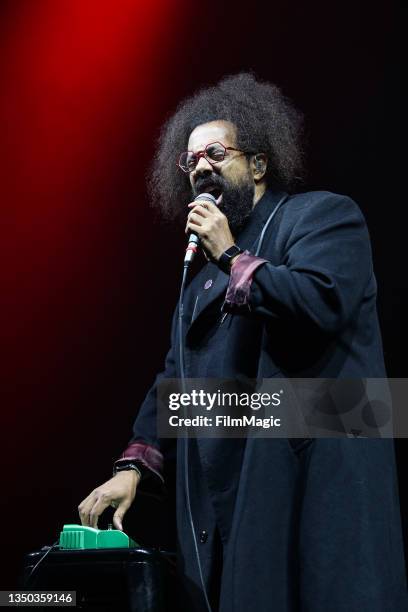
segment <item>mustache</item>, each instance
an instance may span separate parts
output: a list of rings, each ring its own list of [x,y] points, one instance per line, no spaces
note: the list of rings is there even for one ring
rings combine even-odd
[[[203,193],[208,189],[213,188],[218,188],[223,191],[227,186],[226,182],[222,178],[217,175],[208,176],[201,178],[199,177],[196,181],[194,187],[194,191],[195,195]]]

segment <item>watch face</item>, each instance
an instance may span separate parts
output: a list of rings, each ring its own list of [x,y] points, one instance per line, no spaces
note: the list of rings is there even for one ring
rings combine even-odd
[[[234,245],[231,247],[225,252],[228,257],[231,258],[242,252],[240,248],[236,245]]]
[[[241,249],[236,245],[234,245],[228,249],[223,253],[218,261],[218,265],[226,274],[230,274],[231,263],[232,259],[238,254],[242,253],[242,249]]]

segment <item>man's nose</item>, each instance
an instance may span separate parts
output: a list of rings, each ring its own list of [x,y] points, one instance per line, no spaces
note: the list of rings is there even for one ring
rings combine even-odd
[[[213,171],[213,168],[209,161],[202,154],[199,159],[195,169],[195,176],[210,173]]]

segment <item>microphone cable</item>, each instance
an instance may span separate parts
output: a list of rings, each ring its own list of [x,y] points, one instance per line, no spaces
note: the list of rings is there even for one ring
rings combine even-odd
[[[30,572],[25,581],[25,586],[27,587],[34,576],[35,572],[40,564],[41,563],[42,563],[46,556],[59,545],[59,538],[57,541],[53,543],[50,547],[47,547],[47,549],[37,562],[32,568]]]
[[[188,456],[189,454],[189,442],[188,431],[186,428],[186,436],[184,440],[184,467],[185,489],[186,501],[189,524],[191,529],[199,576],[203,594],[208,612],[213,612],[209,601],[206,587],[204,581],[195,525],[191,505]],[[180,290],[178,314],[179,353],[180,372],[182,392],[186,393],[185,372],[184,337],[183,330],[184,300],[184,294],[188,271],[195,252],[195,249],[190,255],[189,259],[184,261],[182,280]],[[195,201],[208,200],[216,204],[215,198],[210,194],[205,193],[196,197]],[[189,239],[189,244],[194,241],[197,246],[198,241],[193,233]]]

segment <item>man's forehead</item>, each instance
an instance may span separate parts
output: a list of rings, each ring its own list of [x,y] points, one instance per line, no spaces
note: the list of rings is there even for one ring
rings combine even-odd
[[[232,146],[236,144],[236,128],[232,123],[222,120],[216,120],[198,126],[191,132],[188,143],[188,149],[191,150],[196,151],[204,149],[208,143],[218,141],[228,146]]]

